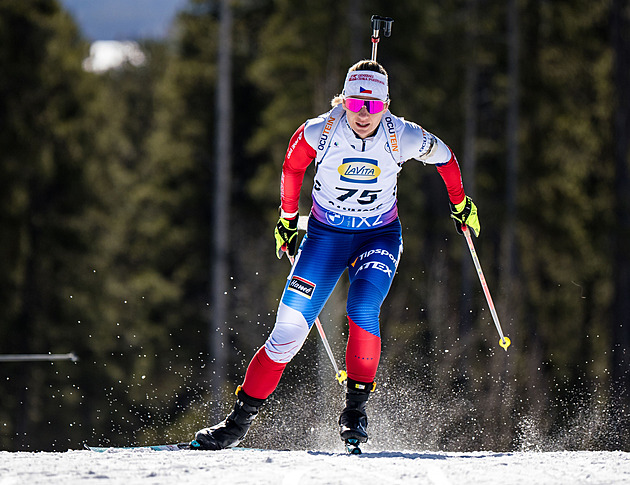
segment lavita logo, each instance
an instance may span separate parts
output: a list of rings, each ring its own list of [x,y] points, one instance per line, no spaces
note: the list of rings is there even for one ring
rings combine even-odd
[[[338,172],[342,181],[354,183],[376,183],[381,170],[378,166],[377,160],[360,158],[346,158],[338,168]]]

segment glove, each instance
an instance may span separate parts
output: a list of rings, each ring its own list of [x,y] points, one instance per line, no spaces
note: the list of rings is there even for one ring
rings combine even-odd
[[[477,208],[476,206],[470,197],[466,196],[463,201],[456,205],[450,203],[451,214],[451,218],[453,218],[457,232],[461,235],[463,234],[462,225],[466,226],[471,229],[474,235],[478,237],[480,230],[480,225],[477,213]]]
[[[298,220],[298,216],[293,217],[295,218],[289,219],[280,217],[274,232],[276,244],[276,254],[279,260],[282,258],[283,252],[287,251],[289,256],[294,256],[297,251],[298,231],[297,226]]]

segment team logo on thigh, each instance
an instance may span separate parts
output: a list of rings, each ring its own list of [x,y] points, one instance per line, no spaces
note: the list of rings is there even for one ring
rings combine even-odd
[[[293,276],[289,282],[288,289],[297,293],[309,299],[311,299],[315,289],[316,284],[298,276]]]
[[[357,269],[356,274],[363,270],[370,269],[374,269],[385,273],[388,277],[392,277],[392,270],[387,264],[377,261],[370,261],[363,264]]]
[[[385,249],[378,248],[376,249],[371,249],[358,256],[350,265],[354,268],[358,262],[358,266],[355,275],[362,271],[371,269],[380,271],[386,274],[388,278],[391,278],[398,264],[398,260],[392,253]],[[384,262],[376,260],[370,258],[376,255],[386,259]],[[393,268],[390,267],[389,260],[393,264]]]

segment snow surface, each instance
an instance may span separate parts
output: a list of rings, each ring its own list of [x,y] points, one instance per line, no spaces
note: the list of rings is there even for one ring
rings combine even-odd
[[[504,453],[480,452],[465,453],[422,451],[365,451],[363,455],[353,456],[340,452],[303,451],[232,450],[214,451],[132,451],[112,449],[102,453],[89,451],[47,452],[0,452],[0,485],[76,483],[117,484],[175,484],[179,483],[280,485],[299,484],[337,485],[354,483],[362,485],[409,484],[447,485],[452,484],[615,484],[630,483],[630,453],[618,452],[526,452]]]

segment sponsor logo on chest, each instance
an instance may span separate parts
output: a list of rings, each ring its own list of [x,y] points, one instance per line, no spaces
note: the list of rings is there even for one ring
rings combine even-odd
[[[346,158],[338,168],[338,172],[342,181],[354,183],[376,183],[381,171],[376,160],[357,158]]]
[[[399,149],[398,144],[398,139],[393,121],[391,117],[387,116],[385,119],[386,128],[392,152],[398,152]]]
[[[331,133],[330,133],[336,119],[335,117],[331,116],[326,122],[322,133],[319,139],[318,146],[318,150],[322,151],[326,147],[326,143]]]

